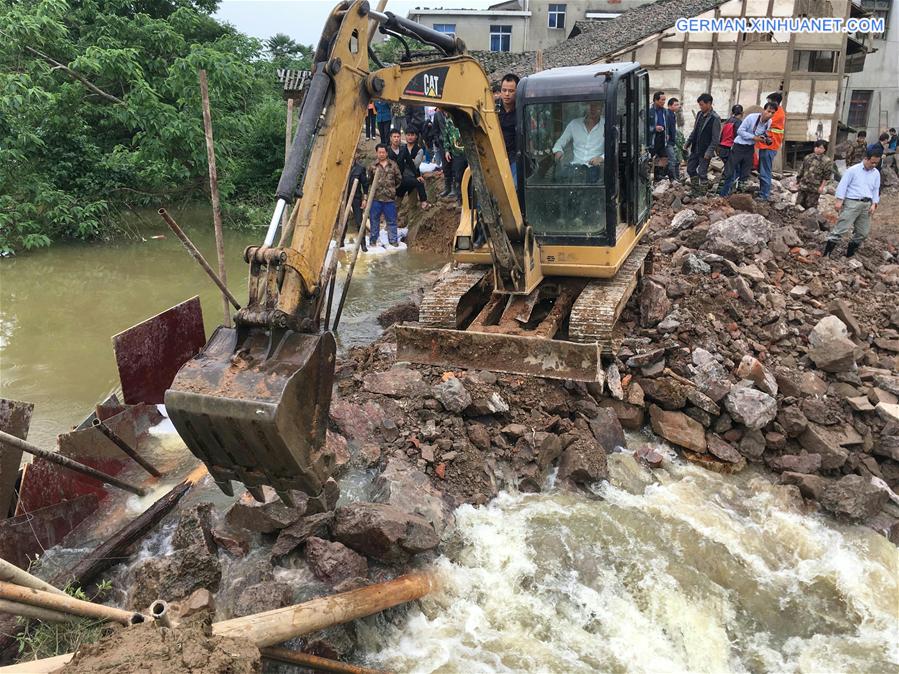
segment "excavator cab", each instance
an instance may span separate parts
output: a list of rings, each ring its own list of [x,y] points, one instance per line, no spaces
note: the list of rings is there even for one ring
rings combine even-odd
[[[494,241],[486,236],[478,196],[467,189],[453,251],[457,267],[422,300],[419,325],[397,326],[398,356],[406,360],[448,367],[477,367],[520,374],[595,382],[602,379],[602,356],[616,351],[615,323],[645,268],[649,247],[640,244],[649,216],[651,193],[648,116],[648,74],[635,62],[550,69],[520,80],[515,101],[518,118],[516,200],[522,212],[522,230],[514,244],[526,277],[519,290],[500,287],[496,282]]]

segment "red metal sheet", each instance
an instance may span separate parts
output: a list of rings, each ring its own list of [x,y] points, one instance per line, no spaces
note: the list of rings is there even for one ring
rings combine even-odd
[[[113,344],[125,403],[163,403],[165,389],[169,387],[181,366],[200,351],[206,342],[199,297],[195,296],[114,336]]]
[[[50,506],[34,510],[0,522],[0,557],[24,569],[28,568],[30,559],[42,554],[44,550],[57,544],[82,521],[93,513],[98,507],[97,497],[93,494],[87,494]]]
[[[102,501],[108,494],[107,488],[99,481],[36,457],[27,467],[22,478],[17,515],[53,505],[80,495],[91,494]],[[133,462],[97,428],[91,426],[59,435],[57,441],[59,453],[115,477]],[[154,405],[134,405],[104,421],[115,433],[133,447],[138,447],[140,437],[152,426],[162,420],[162,416]]]
[[[15,509],[16,501],[15,497],[16,485],[22,454],[21,450],[5,449],[0,454],[0,520],[4,519]],[[0,429],[23,440],[27,439],[34,403],[23,402],[6,399],[0,399]]]

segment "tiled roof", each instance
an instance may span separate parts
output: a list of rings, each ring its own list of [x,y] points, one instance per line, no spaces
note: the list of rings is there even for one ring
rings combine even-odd
[[[615,19],[607,21],[577,21],[572,32],[572,37],[543,51],[543,65],[544,69],[596,63],[606,56],[635,43],[644,38],[673,26],[679,17],[695,17],[724,3],[728,0],[659,0],[627,11]],[[492,61],[482,61],[491,80],[497,80],[506,72],[513,72],[521,76],[533,73],[536,67],[535,52],[516,55],[517,59],[511,62],[503,62],[500,68],[491,68]]]

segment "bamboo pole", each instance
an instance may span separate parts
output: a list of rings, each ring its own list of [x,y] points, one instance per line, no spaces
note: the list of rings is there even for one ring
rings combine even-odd
[[[201,253],[181,228],[171,216],[164,208],[159,208],[158,213],[181,242],[186,250],[201,267],[216,285],[231,304],[238,310],[241,308],[240,304],[230,292],[224,282],[214,271]]]
[[[219,196],[212,124],[208,90],[207,76],[205,69],[199,69],[199,76],[203,113],[204,130],[206,144],[210,187],[218,262],[219,276],[223,285],[227,287],[225,263],[225,257]],[[231,318],[228,305],[229,299],[223,292],[224,327],[231,327]]]
[[[355,244],[352,257],[335,316],[332,330],[336,332],[345,302],[363,238],[366,235],[365,230],[370,217],[370,212],[378,184],[383,171],[376,170],[368,193],[368,199]]]
[[[139,455],[136,450],[129,445],[116,433],[98,418],[91,423],[96,427],[114,444],[126,454],[130,458],[143,468],[147,472],[154,477],[161,477],[161,472]]]
[[[392,580],[333,595],[321,597],[296,605],[217,623],[213,625],[213,633],[220,636],[249,639],[260,648],[275,645],[299,636],[342,624],[377,613],[391,607],[417,599],[429,593],[435,585],[431,575],[426,573],[412,573]]]
[[[296,665],[313,670],[343,674],[389,674],[385,671],[367,668],[309,654],[286,649],[269,647],[260,649],[261,656],[267,659]]]
[[[297,605],[213,624],[213,633],[217,635],[250,640],[259,648],[265,648],[284,641],[371,615],[400,604],[418,599],[435,589],[436,583],[432,575],[425,573],[413,573],[385,582],[334,595],[319,598]],[[50,674],[70,661],[74,654],[70,653],[59,656],[0,668],[0,674],[26,673],[31,674]]]
[[[65,592],[5,560],[0,558],[0,581],[7,582],[60,595],[65,596]]]
[[[73,615],[112,621],[127,626],[140,623],[146,620],[141,614],[74,598],[67,595],[62,596],[36,589],[23,587],[2,581],[0,581],[0,599],[21,603]]]
[[[71,621],[75,618],[73,616],[62,612],[44,608],[37,607],[27,604],[0,599],[0,612],[35,620],[58,623]]]
[[[146,496],[146,490],[109,475],[57,453],[42,449],[30,443],[0,430],[0,451],[7,451],[12,448],[28,453],[69,469],[83,474],[115,487],[139,496]]]

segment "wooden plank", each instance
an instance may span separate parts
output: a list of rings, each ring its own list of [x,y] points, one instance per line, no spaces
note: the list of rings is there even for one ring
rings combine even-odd
[[[22,452],[8,452],[0,456],[0,520],[5,519],[16,509],[15,489],[22,457]],[[0,399],[0,429],[23,440],[27,439],[34,403],[23,402],[6,399]]]

